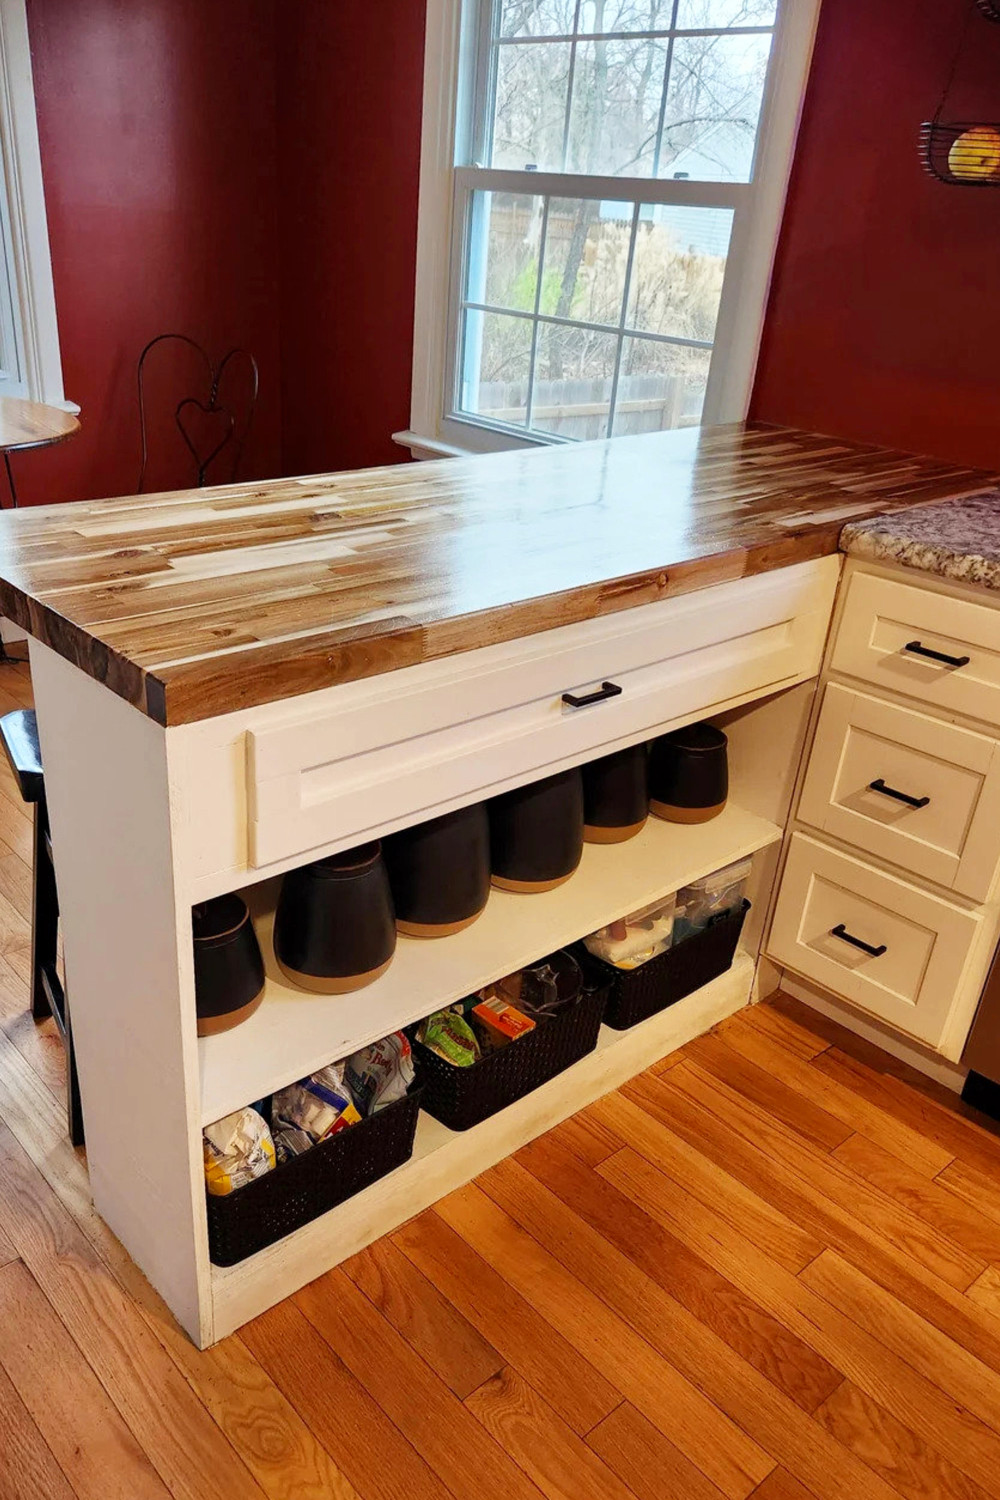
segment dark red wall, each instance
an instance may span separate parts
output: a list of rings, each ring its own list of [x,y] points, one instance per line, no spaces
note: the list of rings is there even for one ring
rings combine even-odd
[[[280,473],[280,352],[277,297],[275,80],[274,75],[275,10],[272,0],[29,0],[29,21],[66,394],[83,408],[84,432],[60,450],[20,455],[15,460],[23,499],[42,501],[129,493],[135,486],[139,458],[134,366],[144,342],[161,331],[184,330],[221,351],[238,341],[254,349],[261,364],[262,399],[244,470],[255,477]],[[175,433],[162,425],[154,446],[153,482],[167,486],[193,482]]]
[[[413,311],[425,7],[422,0],[295,0],[293,22],[279,26],[279,138],[281,169],[283,397],[285,471],[299,473],[403,461],[407,454],[391,442],[390,432],[409,427]]]
[[[915,148],[919,123],[934,113],[972,0],[824,0],[752,409],[758,417],[988,465],[1000,464],[1000,190],[943,186],[924,174]],[[952,97],[951,118],[1000,120],[1000,27],[974,15]]]

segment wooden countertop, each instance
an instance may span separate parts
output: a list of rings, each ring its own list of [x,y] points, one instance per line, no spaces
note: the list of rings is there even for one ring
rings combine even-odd
[[[0,513],[0,611],[161,724],[186,723],[589,618],[835,552],[845,521],[985,488],[990,474],[784,428],[735,425],[329,475]]]
[[[63,441],[79,432],[81,425],[77,417],[61,408],[12,397],[0,397],[0,452],[49,446]]]

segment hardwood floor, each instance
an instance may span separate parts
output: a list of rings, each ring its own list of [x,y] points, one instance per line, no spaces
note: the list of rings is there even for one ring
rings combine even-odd
[[[784,996],[740,1014],[523,1150],[205,1354],[194,1349],[89,1205],[85,1164],[65,1138],[61,1047],[49,1023],[36,1028],[25,1011],[29,923],[26,817],[5,764],[0,766],[0,1500],[251,1500],[749,1500],[977,1500],[1000,1495],[1000,1135],[991,1123],[887,1055]],[[0,712],[31,701],[26,669],[0,665]]]

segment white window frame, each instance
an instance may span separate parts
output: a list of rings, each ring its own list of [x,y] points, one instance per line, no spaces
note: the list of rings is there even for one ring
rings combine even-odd
[[[487,422],[450,412],[458,341],[456,288],[464,254],[464,215],[455,211],[474,175],[455,165],[472,159],[467,134],[473,117],[471,94],[477,75],[477,32],[481,0],[428,0],[419,204],[411,428],[392,436],[419,458],[542,446],[560,439],[501,431]],[[744,420],[748,409],[758,357],[767,300],[821,0],[780,0],[768,83],[758,134],[753,183],[713,183],[667,179],[643,181],[643,202],[731,207],[735,213],[715,343],[726,357],[714,360],[702,420],[705,424]],[[566,195],[575,180],[585,197],[621,198],[620,179],[511,172],[502,185],[506,191]]]
[[[0,0],[0,150],[3,173],[0,196],[0,298],[1,394],[33,400],[74,412],[80,409],[65,398],[42,171],[25,0]]]

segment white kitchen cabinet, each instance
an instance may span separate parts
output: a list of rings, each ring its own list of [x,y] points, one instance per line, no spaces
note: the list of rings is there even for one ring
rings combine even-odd
[[[943,589],[916,586],[893,577],[852,569],[846,581],[847,593],[830,661],[831,670],[860,678],[879,689],[917,699],[929,712],[955,713],[1000,727],[1000,613],[982,590],[977,597],[963,598]]]
[[[822,694],[805,758],[767,944],[768,955],[788,972],[790,988],[805,980],[804,998],[830,1003],[848,1025],[857,1016],[873,1019],[879,1040],[903,1039],[952,1064],[959,1061],[1000,931],[1000,738],[992,731],[1000,725],[1000,603],[986,591],[936,580],[924,574],[850,560],[845,572],[821,681]]]
[[[1000,748],[997,740],[832,682],[826,688],[799,807],[800,819],[814,828],[979,902],[988,899],[1000,858]]]
[[[963,909],[908,882],[798,832],[792,837],[773,921],[770,954],[794,972],[824,986],[910,1036],[933,1047],[940,1043],[975,947],[983,916]]]

